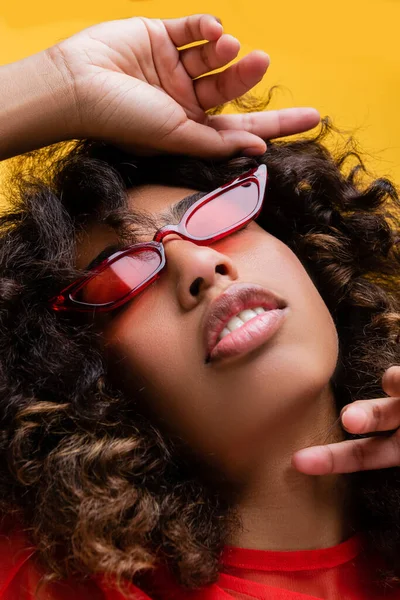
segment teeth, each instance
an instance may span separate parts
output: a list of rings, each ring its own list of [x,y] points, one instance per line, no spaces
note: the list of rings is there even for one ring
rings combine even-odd
[[[257,314],[254,310],[250,309],[247,309],[239,313],[239,315],[238,315],[241,320],[245,322],[257,316]]]
[[[257,307],[253,309],[246,309],[242,311],[235,316],[230,319],[218,337],[218,341],[222,339],[236,329],[242,326],[246,322],[255,317],[259,314],[266,312],[264,308],[260,307]]]
[[[232,317],[226,325],[226,326],[230,331],[234,331],[236,329],[240,327],[244,324],[244,322],[239,316],[235,316],[233,317]]]

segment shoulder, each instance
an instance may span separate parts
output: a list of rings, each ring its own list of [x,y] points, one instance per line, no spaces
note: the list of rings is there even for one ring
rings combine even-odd
[[[123,595],[115,588],[106,583],[102,576],[82,582],[68,581],[53,583],[44,583],[42,579],[44,574],[36,560],[36,551],[21,527],[11,526],[1,526],[0,535],[0,600],[71,600],[72,597],[76,600],[104,600],[152,600],[133,585],[129,585],[129,596]]]

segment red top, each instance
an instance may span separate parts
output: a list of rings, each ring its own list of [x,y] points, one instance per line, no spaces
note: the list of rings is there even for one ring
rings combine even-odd
[[[400,600],[400,590],[378,590],[371,582],[372,565],[363,552],[363,539],[360,534],[343,543],[328,549],[283,552],[252,550],[230,547],[226,548],[223,558],[223,565],[218,582],[197,592],[186,592],[163,573],[152,576],[154,598],[165,600],[272,600],[380,600]],[[35,563],[35,550],[28,543],[21,531],[6,535],[0,535],[0,600],[77,600],[124,600],[124,596],[116,589],[108,586],[102,578],[90,579],[83,583],[69,582],[47,585],[39,589],[36,597],[35,593],[41,574],[40,568]],[[129,600],[151,600],[148,596],[128,583]]]

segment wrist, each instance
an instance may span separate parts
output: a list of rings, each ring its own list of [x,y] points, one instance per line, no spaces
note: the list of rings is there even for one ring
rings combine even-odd
[[[79,137],[79,131],[74,90],[72,78],[69,82],[66,72],[59,68],[47,50],[17,62],[0,67],[0,160],[61,141]]]

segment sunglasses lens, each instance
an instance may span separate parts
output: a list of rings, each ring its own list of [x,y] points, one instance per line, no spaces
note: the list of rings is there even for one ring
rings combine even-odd
[[[257,206],[259,198],[259,188],[256,182],[252,181],[247,181],[242,184],[224,191],[213,199],[198,207],[196,211],[192,214],[186,224],[186,228],[189,234],[198,239],[211,237],[216,234],[227,229],[235,226],[244,221],[253,213]]]
[[[116,260],[89,281],[79,290],[78,295],[74,299],[80,302],[95,305],[102,305],[118,301],[142,284],[154,274],[160,265],[162,260],[160,254],[147,248],[141,251],[140,250]]]

